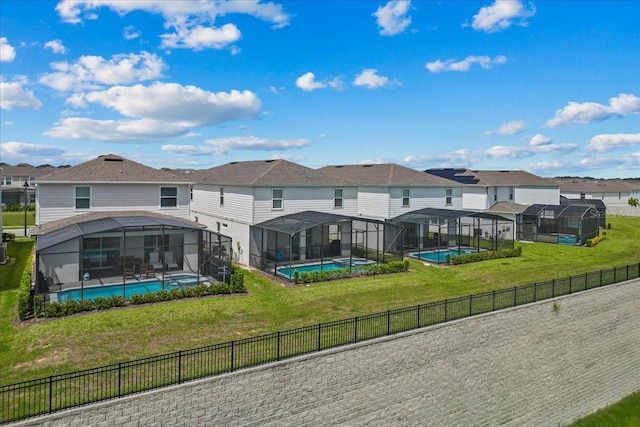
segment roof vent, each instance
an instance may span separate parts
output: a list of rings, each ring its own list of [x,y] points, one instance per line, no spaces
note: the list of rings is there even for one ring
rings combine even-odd
[[[342,168],[345,166],[343,165],[336,165],[335,168]]]
[[[236,164],[240,163],[237,161],[233,161],[235,162],[230,162],[230,164]]]
[[[276,161],[273,159],[269,159],[271,160],[266,160],[265,163],[270,163]]]
[[[367,164],[363,165],[363,167],[371,167],[374,165],[370,164]]]

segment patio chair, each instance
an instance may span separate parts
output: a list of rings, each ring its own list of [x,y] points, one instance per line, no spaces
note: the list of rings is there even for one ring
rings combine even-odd
[[[178,264],[174,258],[173,252],[171,251],[166,251],[165,254],[165,263],[167,270],[175,269],[179,269],[179,268]]]
[[[143,262],[140,266],[140,277],[144,277],[146,278],[153,277],[154,275],[154,271],[148,264],[144,263]]]
[[[159,257],[159,253],[157,252],[150,252],[149,255],[149,263],[153,271],[159,270],[163,270],[163,265],[161,261],[160,263]]]
[[[124,276],[125,280],[128,279],[137,279],[137,277],[135,273],[135,267],[125,267],[124,272]]]

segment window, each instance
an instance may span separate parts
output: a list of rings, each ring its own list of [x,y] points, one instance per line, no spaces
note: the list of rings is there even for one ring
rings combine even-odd
[[[410,205],[410,189],[408,188],[403,188],[402,191],[402,206],[405,207],[409,207]]]
[[[514,187],[509,187],[509,200],[512,201],[513,201],[514,197]]]
[[[75,209],[88,209],[91,207],[90,198],[91,194],[90,187],[83,187],[77,186],[79,187],[75,187]]]
[[[161,187],[161,192],[160,207],[177,207],[177,187]]]
[[[28,181],[30,184],[34,182],[36,179],[36,177],[34,176],[30,176],[28,179]]]
[[[498,188],[496,187],[494,187],[494,202],[496,202],[498,197]]]
[[[580,193],[580,199],[584,199],[586,198],[586,194],[584,193]]]
[[[283,190],[281,189],[272,189],[272,208],[275,209],[283,209]]]
[[[11,186],[12,184],[12,176],[5,176],[3,182],[4,185]]]
[[[220,206],[224,206],[224,187],[220,187],[219,194],[219,202]]]
[[[334,207],[339,208],[343,206],[343,189],[339,188],[335,188],[334,191]]]
[[[449,189],[444,190],[446,191],[445,198],[445,205],[449,206],[452,205],[452,189],[449,188]]]

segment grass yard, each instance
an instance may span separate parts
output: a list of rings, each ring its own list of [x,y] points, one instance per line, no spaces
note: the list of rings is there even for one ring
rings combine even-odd
[[[24,227],[24,212],[2,212],[2,224],[5,231],[11,231],[10,228],[19,228]],[[35,225],[35,211],[27,211],[27,226],[31,227]]]
[[[17,300],[16,291],[19,277],[5,280],[6,266],[0,266],[3,287],[0,291],[0,383],[5,384],[154,355],[339,319],[529,283],[628,264],[640,262],[640,218],[611,217],[613,229],[607,231],[607,239],[592,248],[536,243],[517,243],[523,247],[523,256],[448,267],[428,267],[419,261],[411,260],[411,271],[407,273],[330,282],[289,288],[253,272],[247,272],[244,279],[249,295],[202,298],[99,312],[25,324],[14,324]],[[31,245],[20,240],[10,245],[11,252],[21,258],[25,247]]]
[[[635,427],[640,425],[640,391],[625,398],[617,403],[579,420],[569,426],[572,427],[600,427],[604,426],[629,427]]]

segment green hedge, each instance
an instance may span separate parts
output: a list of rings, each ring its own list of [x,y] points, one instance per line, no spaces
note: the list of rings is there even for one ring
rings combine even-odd
[[[450,260],[452,264],[457,265],[494,259],[513,257],[517,257],[521,256],[522,252],[522,247],[520,246],[513,249],[505,249],[494,251],[483,251],[475,253],[468,254],[451,257]]]
[[[31,263],[28,262],[23,273],[20,284],[19,288],[18,305],[18,312],[20,320],[25,320],[29,318],[33,313],[33,303],[34,301],[32,293],[31,280],[31,273],[30,271]]]
[[[295,269],[293,275],[294,283],[310,283],[319,282],[342,279],[353,277],[374,275],[396,273],[407,271],[409,267],[409,260],[395,261],[374,265],[351,268],[346,268],[328,271],[320,271],[304,272],[300,273]]]
[[[596,245],[607,238],[606,237],[605,235],[599,235],[597,236],[586,240],[586,246],[588,247],[592,247]]]

